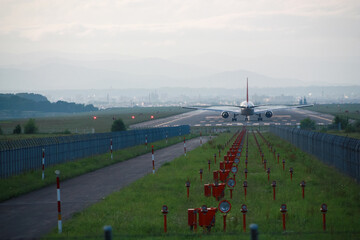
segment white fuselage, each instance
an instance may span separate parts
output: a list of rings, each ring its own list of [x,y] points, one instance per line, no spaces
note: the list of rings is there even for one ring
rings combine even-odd
[[[254,104],[250,101],[244,101],[240,103],[241,111],[241,115],[248,116],[254,115]]]

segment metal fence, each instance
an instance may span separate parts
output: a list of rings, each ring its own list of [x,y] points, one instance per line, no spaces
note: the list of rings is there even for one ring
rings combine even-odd
[[[356,139],[317,132],[308,131],[295,128],[280,126],[270,126],[270,132],[290,142],[294,145],[315,156],[327,164],[335,167],[351,177],[356,179],[357,182],[360,182],[360,140]]]
[[[87,157],[98,154],[102,154],[110,151],[110,140],[112,139],[113,150],[121,149],[137,145],[144,144],[146,138],[148,143],[172,137],[184,135],[190,133],[190,126],[186,125],[175,127],[170,127],[146,129],[117,132],[78,135],[59,137],[41,138],[21,140],[5,141],[0,141],[0,178],[6,178],[10,176],[17,175],[27,171],[34,170],[42,168],[42,149],[45,149],[45,165],[47,166],[72,161],[81,158]]]

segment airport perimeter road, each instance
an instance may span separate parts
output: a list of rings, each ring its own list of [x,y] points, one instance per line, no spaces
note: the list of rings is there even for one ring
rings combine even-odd
[[[94,203],[99,201],[109,194],[122,188],[142,177],[152,172],[152,168],[151,153],[128,160],[124,162],[118,163],[104,168],[60,183],[61,189],[62,215],[64,220],[69,219],[75,213],[80,211]],[[13,199],[0,203],[0,239],[18,239],[39,238],[53,229],[57,227],[57,206],[56,185],[47,187]],[[156,169],[165,163],[171,161],[175,158],[184,155],[183,142],[155,151],[155,162]],[[186,141],[187,150],[192,150],[200,145],[199,138]],[[206,142],[208,138],[204,137],[203,141]]]
[[[320,125],[326,125],[332,122],[333,116],[329,115],[298,108],[298,109],[275,110],[273,113],[274,114],[272,118],[266,118],[263,114],[263,121],[257,121],[257,116],[250,116],[251,121],[247,122],[244,121],[245,116],[237,116],[238,122],[232,122],[231,120],[232,116],[230,114],[229,118],[225,119],[220,116],[220,112],[198,110],[166,118],[154,120],[149,121],[137,124],[131,126],[131,128],[142,128],[163,127],[183,125],[188,125],[196,127],[204,126],[208,127],[233,126],[250,126],[283,125],[299,125],[301,120],[307,117],[309,117],[314,120]]]

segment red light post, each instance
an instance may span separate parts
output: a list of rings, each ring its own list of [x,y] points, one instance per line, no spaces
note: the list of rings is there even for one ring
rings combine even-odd
[[[247,179],[247,175],[248,171],[246,167],[244,170],[245,175],[245,179]]]
[[[306,184],[304,180],[302,180],[300,184],[300,185],[302,188],[302,197],[304,200],[304,193],[305,195],[304,191]]]
[[[291,181],[292,181],[293,172],[293,168],[291,166],[289,169]]]
[[[282,160],[283,168],[283,172],[285,169],[285,159]]]
[[[230,195],[231,200],[232,198],[232,194],[233,188],[234,188],[236,184],[236,180],[232,178],[229,178],[227,181],[227,186],[229,187]]]
[[[219,204],[218,208],[220,212],[222,212],[224,214],[223,217],[223,229],[225,233],[226,230],[226,219],[227,213],[231,210],[231,206],[230,202],[229,202],[226,200],[222,200]]]
[[[245,200],[246,202],[247,190],[248,185],[247,181],[244,181],[243,184],[244,190]]]
[[[186,185],[185,185],[187,189],[187,198],[189,198],[189,190],[190,186],[190,182],[189,179],[186,183]]]
[[[203,168],[202,170],[201,168],[199,172],[200,174],[200,181],[202,181]]]
[[[320,211],[322,212],[323,216],[323,231],[326,231],[326,214],[328,209],[326,204],[324,202],[321,206]]]
[[[248,162],[247,158],[245,161],[246,168],[247,168]]]
[[[280,210],[281,214],[282,212],[283,227],[283,231],[286,231],[286,216],[285,216],[287,212],[287,208],[286,204],[282,204]]]
[[[210,173],[210,168],[211,162],[212,161],[208,160],[208,169]]]
[[[273,200],[277,199],[276,198],[276,181],[273,181],[271,185],[273,188]]]
[[[166,234],[167,230],[167,219],[166,215],[168,214],[168,207],[165,205],[163,205],[161,212],[163,213],[164,217],[164,231]]]
[[[279,165],[279,160],[280,154],[278,152],[277,157],[277,162]]]
[[[245,233],[246,231],[246,214],[248,210],[247,211],[247,206],[244,204],[243,203],[241,207],[241,211],[243,214],[243,229]]]
[[[267,172],[268,176],[268,183],[269,181],[270,171],[271,171],[269,167],[266,172]]]
[[[216,164],[216,154],[214,154],[214,164]]]
[[[264,170],[266,170],[266,166],[267,160],[265,158],[263,162],[264,164]]]

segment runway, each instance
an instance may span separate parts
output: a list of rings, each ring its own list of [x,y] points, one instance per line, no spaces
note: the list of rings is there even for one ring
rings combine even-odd
[[[281,125],[300,125],[300,121],[307,117],[315,120],[318,125],[327,125],[331,123],[334,117],[328,114],[324,114],[303,109],[288,109],[284,110],[277,110],[273,112],[273,118],[267,118],[263,115],[263,121],[258,121],[256,116],[251,116],[249,122],[244,122],[245,116],[237,116],[238,121],[234,122],[231,121],[232,116],[226,119],[222,118],[219,112],[200,110],[192,111],[190,112],[161,119],[157,119],[133,125],[129,127],[133,129],[141,128],[166,127],[184,125],[189,125],[193,127],[213,127],[236,126],[258,126]]]

